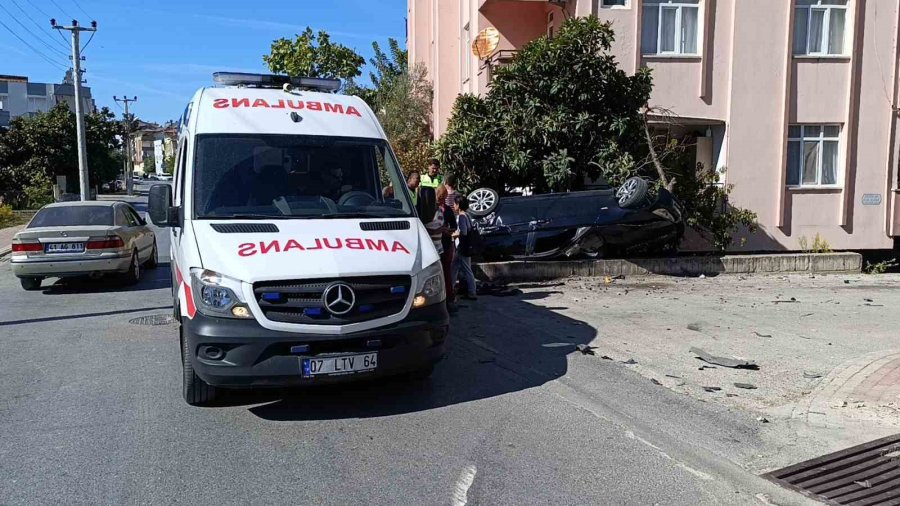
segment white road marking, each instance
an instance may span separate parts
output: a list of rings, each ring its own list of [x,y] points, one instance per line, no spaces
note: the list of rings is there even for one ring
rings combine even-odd
[[[467,494],[474,481],[477,471],[476,465],[468,465],[462,472],[456,483],[452,498],[452,506],[465,506],[467,503]]]

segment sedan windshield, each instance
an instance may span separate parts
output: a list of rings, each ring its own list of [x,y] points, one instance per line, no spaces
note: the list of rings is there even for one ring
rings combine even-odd
[[[316,136],[262,135],[199,135],[196,149],[194,186],[195,214],[197,218],[270,219],[311,218],[382,218],[414,216],[404,180],[386,142],[375,139],[357,139]]]
[[[30,228],[76,226],[112,226],[114,218],[112,206],[92,206],[72,205],[66,206],[44,208],[37,213],[27,227]]]

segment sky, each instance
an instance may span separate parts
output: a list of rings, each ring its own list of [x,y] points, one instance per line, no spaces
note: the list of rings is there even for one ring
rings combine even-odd
[[[212,84],[212,71],[267,72],[261,56],[268,53],[272,41],[281,37],[292,38],[307,27],[328,32],[334,41],[351,47],[367,59],[373,54],[371,43],[376,40],[385,48],[389,37],[405,42],[406,24],[406,0],[180,0],[135,1],[131,0],[0,0],[0,74],[27,76],[31,82],[60,82],[70,64],[68,42],[50,28],[48,16],[69,24],[73,18],[86,27],[92,18],[98,22],[98,31],[83,52],[85,76],[98,107],[107,106],[120,117],[122,110],[113,100],[113,96],[138,96],[138,101],[130,106],[132,112],[145,121],[163,122],[177,119],[196,90]],[[365,68],[360,82],[368,83],[368,72]]]

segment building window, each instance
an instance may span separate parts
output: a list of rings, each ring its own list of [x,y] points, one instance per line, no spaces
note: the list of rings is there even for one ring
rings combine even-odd
[[[0,110],[5,110],[7,109],[8,95],[2,94],[4,95],[0,95]]]
[[[48,102],[46,97],[27,97],[27,113],[34,113],[43,112],[48,110],[47,104]]]
[[[662,54],[675,54],[696,55],[698,46],[699,0],[667,0],[645,3],[643,7],[642,36],[642,53],[647,55]]]
[[[795,8],[793,51],[795,55],[844,55],[845,38],[847,14],[847,0],[797,0]]]
[[[628,8],[628,0],[602,0],[601,7],[610,8]]]
[[[547,35],[548,39],[553,39],[554,35],[554,12],[549,12],[547,19]]]
[[[840,125],[790,125],[788,134],[787,181],[788,186],[833,186],[837,185],[839,170],[839,139],[841,129]]]

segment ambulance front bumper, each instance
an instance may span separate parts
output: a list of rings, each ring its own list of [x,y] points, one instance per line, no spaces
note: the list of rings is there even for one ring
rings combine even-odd
[[[183,319],[183,337],[191,354],[190,360],[197,375],[210,385],[229,388],[282,387],[325,384],[361,380],[394,375],[426,368],[442,359],[446,352],[446,341],[449,325],[449,316],[445,304],[439,303],[424,308],[411,310],[404,320],[381,328],[345,335],[326,335],[282,332],[266,329],[253,320],[243,320],[212,317],[196,313],[194,319]],[[303,360],[352,355],[368,354],[377,351],[377,366],[374,370],[344,375],[303,377]]]

